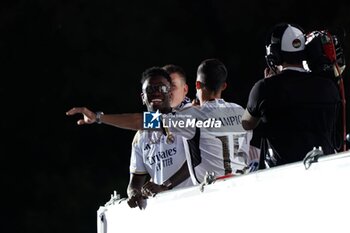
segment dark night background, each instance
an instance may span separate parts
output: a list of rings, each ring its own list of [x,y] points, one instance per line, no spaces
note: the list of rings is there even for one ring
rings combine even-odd
[[[1,163],[3,232],[39,233],[72,232],[96,233],[96,210],[108,201],[114,189],[124,197],[129,176],[128,169],[131,142],[134,132],[103,125],[77,126],[76,122],[80,116],[67,117],[64,112],[75,106],[85,106],[95,111],[101,110],[108,113],[138,112],[144,110],[139,97],[141,73],[147,68],[172,63],[182,66],[187,73],[191,91],[189,96],[193,98],[196,68],[203,59],[215,57],[226,63],[229,73],[229,88],[224,95],[225,100],[236,102],[245,107],[250,88],[262,75],[265,66],[264,55],[265,35],[273,24],[283,21],[300,24],[306,31],[343,27],[348,34],[344,46],[347,64],[349,60],[350,24],[350,1],[337,2],[277,1],[213,1],[208,0],[196,1],[148,1],[74,0],[68,1],[14,0],[1,2],[0,32],[1,86]],[[350,91],[348,87],[350,73],[348,66],[344,76],[347,95]]]

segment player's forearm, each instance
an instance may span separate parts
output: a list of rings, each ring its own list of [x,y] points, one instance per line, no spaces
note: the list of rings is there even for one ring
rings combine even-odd
[[[123,129],[136,130],[142,129],[142,114],[140,113],[125,113],[123,114],[108,114],[102,115],[100,119],[102,123],[106,124]]]
[[[136,174],[130,173],[130,178],[129,183],[127,187],[127,193],[129,197],[136,195],[141,195],[141,189],[144,184],[145,184],[147,176],[146,174]]]

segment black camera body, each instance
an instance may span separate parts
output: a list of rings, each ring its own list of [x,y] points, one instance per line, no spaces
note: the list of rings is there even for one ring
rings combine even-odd
[[[345,68],[345,58],[341,44],[337,36],[331,33],[327,30],[322,30],[320,31],[314,31],[306,35],[305,52],[306,50],[306,59],[308,67],[311,71],[323,76],[338,79],[344,70]]]

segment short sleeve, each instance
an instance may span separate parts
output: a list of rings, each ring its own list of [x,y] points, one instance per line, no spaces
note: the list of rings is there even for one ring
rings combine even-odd
[[[264,81],[265,80],[260,80],[254,85],[250,92],[248,101],[246,109],[253,117],[262,117],[263,108],[262,110],[262,108],[264,103],[266,99],[266,85]]]
[[[130,165],[129,170],[130,168],[130,173],[137,174],[147,174],[147,172],[146,168],[144,164],[143,158],[143,154],[141,149],[142,145],[142,131],[138,131],[135,135],[132,144],[132,148],[130,161]]]

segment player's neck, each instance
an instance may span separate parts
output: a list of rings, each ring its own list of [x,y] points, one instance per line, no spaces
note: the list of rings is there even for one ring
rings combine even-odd
[[[202,99],[203,102],[201,103],[204,104],[206,102],[211,101],[216,99],[220,99],[221,97],[221,93],[219,90],[218,92],[214,93],[216,92],[203,92]]]

